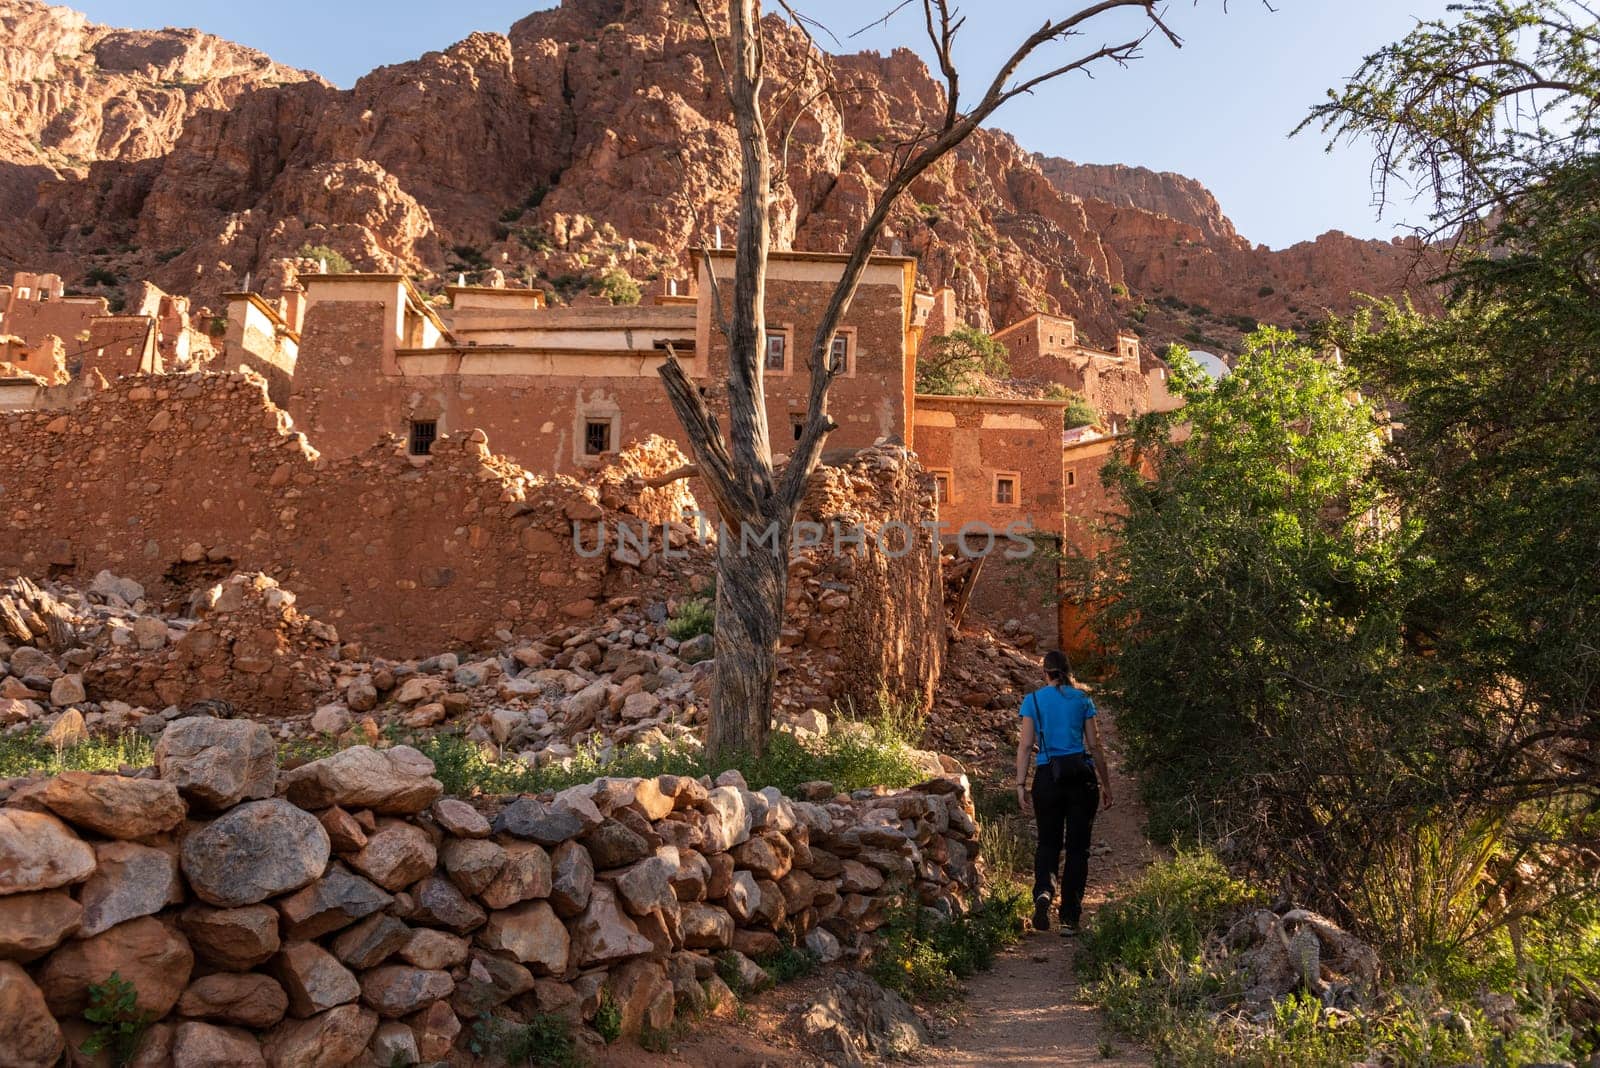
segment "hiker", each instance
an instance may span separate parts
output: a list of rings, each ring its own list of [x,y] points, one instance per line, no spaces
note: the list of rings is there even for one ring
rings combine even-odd
[[[1074,680],[1068,658],[1060,651],[1048,651],[1042,662],[1048,684],[1024,697],[1020,710],[1020,735],[1016,758],[1018,802],[1023,812],[1033,809],[1038,831],[1035,865],[1033,928],[1048,931],[1056,878],[1064,846],[1066,855],[1059,912],[1061,937],[1073,937],[1078,931],[1087,875],[1092,826],[1098,808],[1113,805],[1108,765],[1103,754],[1093,703]],[[1030,807],[1027,779],[1030,762],[1035,768]]]

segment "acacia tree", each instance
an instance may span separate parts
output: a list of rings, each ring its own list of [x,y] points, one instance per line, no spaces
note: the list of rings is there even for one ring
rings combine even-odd
[[[900,146],[870,214],[849,245],[847,261],[805,351],[810,373],[807,412],[789,461],[781,470],[774,465],[764,398],[765,279],[771,239],[769,210],[777,174],[763,95],[769,35],[779,30],[776,18],[764,25],[761,0],[728,0],[725,11],[702,0],[688,0],[707,33],[738,135],[740,180],[731,304],[725,309],[713,275],[714,326],[727,338],[726,432],[677,359],[670,355],[660,369],[669,399],[687,437],[695,464],[720,513],[723,535],[718,539],[715,672],[708,746],[713,755],[764,749],[776,676],[776,656],[787,582],[787,545],[809,477],[819,462],[826,437],[837,427],[828,412],[829,390],[843,368],[829,360],[830,342],[841,324],[896,201],[919,176],[954,150],[1007,101],[1056,79],[1107,62],[1123,64],[1136,57],[1146,38],[1158,33],[1176,46],[1182,43],[1163,23],[1155,0],[1100,0],[1050,18],[1016,45],[969,107],[963,99],[954,43],[965,20],[948,0],[897,0],[884,19],[917,7],[945,88],[944,112]],[[1048,55],[1102,29],[1119,10],[1143,16],[1136,32],[1121,41],[1070,49],[1070,54]],[[825,70],[826,58],[810,39],[805,61]],[[785,0],[776,2],[804,32],[808,22]]]

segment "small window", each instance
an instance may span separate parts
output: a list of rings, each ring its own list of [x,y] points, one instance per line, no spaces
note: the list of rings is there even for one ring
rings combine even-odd
[[[585,429],[585,455],[598,456],[611,451],[611,434],[612,426],[610,420],[586,420]]]
[[[848,368],[848,339],[843,335],[835,335],[830,345],[830,367],[837,373],[845,373]]]
[[[1066,474],[1066,484],[1069,488],[1075,486],[1076,482],[1076,474],[1074,470],[1068,470]]]
[[[793,437],[796,442],[801,441],[805,426],[805,417],[798,415],[792,415],[790,419],[793,433]]]
[[[1011,475],[1001,475],[996,477],[995,486],[995,504],[1000,505],[1013,505],[1017,503],[1017,479]]]
[[[785,369],[786,363],[786,336],[782,334],[768,334],[766,340],[765,369],[771,371],[781,371]]]
[[[437,437],[437,422],[433,420],[415,421],[410,422],[409,445],[409,453],[414,456],[426,456],[431,454],[432,447]]]
[[[935,473],[934,478],[935,483],[936,499],[939,503],[947,503],[950,499],[950,476],[945,473]]]

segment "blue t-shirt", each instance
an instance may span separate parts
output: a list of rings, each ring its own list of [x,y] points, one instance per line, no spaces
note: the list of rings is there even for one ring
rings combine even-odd
[[[1096,715],[1096,709],[1091,699],[1080,690],[1069,686],[1058,687],[1051,685],[1032,692],[1024,698],[1018,715],[1034,719],[1036,739],[1039,749],[1036,764],[1045,766],[1052,757],[1086,752],[1085,741],[1085,723]]]

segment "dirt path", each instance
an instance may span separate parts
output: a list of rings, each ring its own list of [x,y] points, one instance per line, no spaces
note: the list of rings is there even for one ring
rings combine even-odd
[[[1076,942],[1053,933],[1030,933],[1001,957],[994,968],[968,982],[963,1021],[944,1038],[923,1051],[922,1062],[944,1068],[987,1068],[991,1066],[1132,1066],[1152,1063],[1139,1049],[1112,1036],[1097,1012],[1082,1001],[1071,963]],[[1116,804],[1096,819],[1086,911],[1091,913],[1157,856],[1144,836],[1144,814],[1135,801],[1133,784],[1121,770],[1120,746],[1109,716],[1104,716]]]

